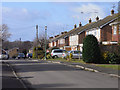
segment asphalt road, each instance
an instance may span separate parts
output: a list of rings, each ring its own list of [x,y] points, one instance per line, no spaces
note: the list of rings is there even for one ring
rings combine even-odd
[[[24,88],[23,84],[21,83],[19,79],[17,79],[17,78],[10,67],[7,63],[4,63],[0,62],[0,65],[2,72],[0,76],[1,76],[0,79],[0,86],[1,84],[0,88],[2,88],[0,90],[7,90],[15,88]]]
[[[81,69],[68,66],[63,65],[61,64],[53,63],[45,61],[29,60],[5,60],[5,62],[9,62],[17,73],[18,77],[23,80],[26,87],[31,88],[118,88],[118,78],[109,76],[109,75],[87,71],[81,70]]]

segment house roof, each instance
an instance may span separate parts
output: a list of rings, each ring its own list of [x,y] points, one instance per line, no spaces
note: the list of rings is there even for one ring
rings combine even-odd
[[[89,30],[93,28],[101,28],[110,23],[118,19],[119,16],[120,18],[120,13],[116,13],[118,14],[110,15],[101,20],[95,22],[89,23],[83,26],[73,29],[68,32],[57,37],[50,40],[51,41],[55,41],[61,38],[63,38],[67,37],[71,35],[79,34],[84,31],[87,30]]]

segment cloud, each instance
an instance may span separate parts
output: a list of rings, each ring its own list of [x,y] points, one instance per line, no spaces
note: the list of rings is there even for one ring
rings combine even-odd
[[[105,14],[103,9],[99,6],[94,4],[89,4],[91,3],[87,4],[84,4],[78,7],[73,8],[71,9],[74,13],[72,16],[72,18],[78,19],[82,19],[83,21],[87,21],[88,23],[89,18],[92,18],[92,20],[95,20],[96,16],[99,16],[100,19],[104,18]]]
[[[49,14],[46,15],[46,12],[42,11],[44,12],[42,12],[35,10],[29,10],[25,8],[13,8],[3,7],[2,10],[3,20],[5,18],[6,19],[7,18],[11,20],[20,21],[24,21],[24,22],[28,21],[32,21],[32,22],[39,19],[42,20],[44,20],[48,18],[48,15],[51,15]]]

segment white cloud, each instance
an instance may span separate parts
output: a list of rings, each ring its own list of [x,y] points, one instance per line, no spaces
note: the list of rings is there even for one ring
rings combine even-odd
[[[75,13],[71,16],[76,19],[80,19],[84,21],[88,22],[89,18],[92,18],[92,20],[95,20],[96,16],[99,16],[100,20],[101,19],[105,17],[105,14],[101,7],[97,5],[93,4],[84,4],[79,7],[73,8],[72,7],[72,11]]]
[[[2,10],[3,19],[6,18],[4,19],[9,19],[13,21],[13,20],[18,21],[25,21],[23,22],[30,21],[34,21],[40,19],[40,20],[44,20],[49,16],[46,16],[50,14],[45,15],[47,14],[44,14],[47,12],[42,12],[35,10],[29,10],[25,8],[13,8],[3,7]]]

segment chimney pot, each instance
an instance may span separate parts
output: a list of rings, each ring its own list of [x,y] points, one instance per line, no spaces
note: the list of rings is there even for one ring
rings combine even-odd
[[[112,8],[111,13],[112,16],[114,14],[114,10]]]
[[[90,24],[92,21],[90,17],[89,22]]]
[[[99,19],[98,15],[96,18],[96,21],[100,20]]]
[[[82,25],[80,21],[79,26],[80,28]]]
[[[74,28],[77,28],[77,25],[75,23]]]
[[[64,32],[61,32],[61,34],[64,34]]]

